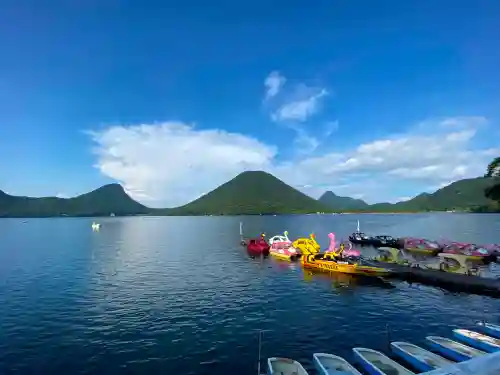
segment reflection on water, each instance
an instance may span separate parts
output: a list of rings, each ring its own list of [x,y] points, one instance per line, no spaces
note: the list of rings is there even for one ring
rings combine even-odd
[[[312,231],[323,249],[328,245],[328,233],[335,232],[338,239],[346,238],[356,227],[356,221],[360,218],[362,231],[373,234],[410,235],[432,238],[444,237],[473,242],[500,242],[499,217],[494,215],[448,215],[445,220],[432,215],[292,215],[279,217],[184,217],[102,218],[100,232],[91,232],[92,219],[30,219],[25,222],[7,219],[3,221],[0,257],[0,373],[135,374],[169,373],[179,375],[221,373],[255,374],[259,331],[265,331],[262,347],[262,357],[279,356],[296,358],[310,370],[312,353],[325,352],[340,355],[351,361],[351,347],[358,346],[386,351],[386,323],[390,322],[394,340],[410,341],[423,339],[428,334],[450,337],[452,328],[464,328],[474,321],[486,319],[494,323],[500,319],[499,300],[473,295],[443,293],[440,289],[394,281],[389,284],[374,278],[359,278],[351,275],[304,272],[300,264],[280,261],[273,258],[251,258],[239,242],[239,222],[244,221],[245,234],[265,232],[270,236],[288,229],[290,238],[307,237]]]
[[[311,281],[315,278],[324,282],[331,282],[332,289],[352,288],[361,287],[371,287],[387,288],[390,289],[396,287],[388,281],[383,279],[384,278],[376,277],[360,276],[341,273],[328,273],[311,270],[303,270],[303,276],[306,281]]]

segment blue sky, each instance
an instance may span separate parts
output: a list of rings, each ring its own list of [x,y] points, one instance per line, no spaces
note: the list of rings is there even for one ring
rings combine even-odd
[[[54,195],[73,196],[113,181],[121,182],[134,197],[152,206],[170,206],[188,202],[247,169],[267,170],[315,198],[328,189],[338,194],[361,197],[370,202],[393,201],[436,189],[454,180],[482,174],[488,162],[500,153],[500,23],[500,3],[496,1],[367,1],[351,0],[214,2],[193,1],[3,1],[0,8],[0,169],[0,189],[12,194],[38,196]]]

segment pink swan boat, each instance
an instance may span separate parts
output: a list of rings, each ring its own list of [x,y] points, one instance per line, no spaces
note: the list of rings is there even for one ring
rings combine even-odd
[[[337,255],[340,251],[342,251],[340,255],[345,258],[350,257],[360,257],[361,253],[359,250],[353,249],[352,248],[352,244],[348,243],[349,248],[344,248],[343,250],[339,249],[336,248],[336,238],[334,233],[329,233],[328,236],[330,238],[330,242],[328,250],[325,251],[325,254],[332,254]],[[342,243],[341,245],[347,246],[346,245]]]

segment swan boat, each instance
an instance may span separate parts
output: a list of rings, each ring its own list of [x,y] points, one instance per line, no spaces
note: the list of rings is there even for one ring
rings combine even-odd
[[[288,233],[289,232],[285,231],[283,236],[279,235],[274,236],[269,239],[270,249],[269,251],[271,256],[279,259],[291,261],[297,260],[300,256],[300,252],[295,249],[292,242],[288,237]]]

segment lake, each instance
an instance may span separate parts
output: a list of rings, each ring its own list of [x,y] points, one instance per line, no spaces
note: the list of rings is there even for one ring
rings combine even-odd
[[[314,351],[341,355],[352,361],[351,347],[363,346],[387,352],[388,339],[422,344],[426,335],[451,336],[451,328],[470,328],[478,319],[500,322],[500,300],[477,295],[455,294],[431,287],[394,281],[389,284],[367,282],[345,276],[313,275],[302,270],[299,264],[290,264],[268,259],[251,259],[239,243],[239,221],[243,222],[245,234],[251,236],[264,231],[270,236],[288,229],[290,238],[306,236],[313,231],[324,248],[328,244],[328,232],[335,231],[338,239],[345,238],[356,229],[356,219],[360,220],[361,230],[373,234],[408,235],[488,243],[500,243],[500,215],[439,213],[406,215],[332,215],[228,217],[142,217],[97,219],[102,225],[100,233],[91,232],[92,218],[20,219],[1,219],[0,269],[0,374],[224,374],[256,375],[258,354],[258,332],[263,330],[262,359],[272,356],[286,356],[299,360],[309,369]]]

